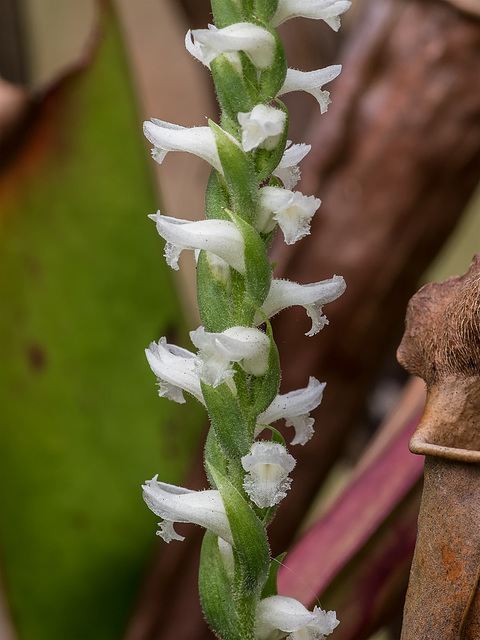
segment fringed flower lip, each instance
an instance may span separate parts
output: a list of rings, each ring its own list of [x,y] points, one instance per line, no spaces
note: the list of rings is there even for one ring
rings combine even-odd
[[[351,5],[351,2],[346,0],[279,0],[277,9],[270,22],[275,27],[292,18],[301,17],[312,19],[319,19],[325,21],[334,31],[338,31],[341,25],[339,16],[346,12]]]
[[[290,488],[291,480],[288,476],[295,466],[296,460],[288,453],[283,445],[269,441],[259,441],[253,443],[249,453],[241,458],[242,466],[247,473],[243,485],[246,492],[254,503],[261,508],[271,507],[279,503],[286,495],[286,491]]]
[[[258,104],[249,112],[239,112],[237,116],[238,121],[242,129],[242,146],[245,153],[261,146],[268,150],[275,148],[284,130],[286,121],[286,116],[285,112],[277,108],[262,104]]]
[[[334,611],[325,611],[316,606],[311,612],[302,604],[293,598],[279,595],[274,595],[261,600],[257,606],[255,631],[257,640],[270,640],[274,638],[283,638],[287,634],[287,640],[322,640],[332,633],[339,623]]]
[[[297,184],[300,179],[301,173],[298,164],[304,159],[311,149],[311,145],[301,143],[297,144],[293,144],[292,141],[287,141],[286,149],[280,162],[273,172],[274,176],[280,179],[286,189],[291,189]]]
[[[147,505],[155,514],[161,518],[160,529],[157,533],[167,542],[185,539],[174,530],[174,522],[196,524],[210,530],[233,546],[233,538],[223,502],[219,491],[215,490],[195,491],[158,481],[156,475],[152,480],[148,480],[142,487],[143,491],[143,497]]]
[[[259,436],[265,425],[270,425],[279,419],[284,419],[286,426],[293,426],[295,430],[295,436],[291,442],[292,446],[298,444],[303,445],[310,440],[314,433],[313,427],[314,423],[314,419],[309,415],[321,402],[326,383],[321,383],[314,377],[310,377],[307,387],[289,392],[285,394],[278,394],[268,408],[258,416],[255,436]]]

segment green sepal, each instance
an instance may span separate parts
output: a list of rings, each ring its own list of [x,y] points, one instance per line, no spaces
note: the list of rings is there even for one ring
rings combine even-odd
[[[206,251],[201,251],[198,258],[197,267],[197,297],[199,312],[202,323],[208,332],[221,332],[234,324],[233,316],[231,311],[229,291],[228,283],[222,282],[211,270]]]
[[[269,259],[264,244],[260,235],[256,230],[241,218],[234,213],[226,210],[239,229],[243,236],[245,247],[245,281],[247,297],[254,306],[260,307],[263,303],[270,289],[272,274]]]
[[[252,158],[215,123],[208,121],[214,133],[218,152],[226,183],[232,198],[233,207],[237,215],[251,223],[255,217],[258,195],[256,172]]]
[[[269,22],[271,18],[277,10],[278,6],[278,0],[255,0],[254,5],[254,15],[265,22]]]
[[[258,182],[261,182],[270,176],[270,175],[280,162],[285,151],[288,137],[289,119],[289,113],[284,103],[279,100],[274,101],[279,105],[281,110],[285,113],[286,117],[285,126],[280,139],[276,146],[271,151],[263,148],[258,148],[255,153],[255,166],[257,174],[257,178]],[[276,181],[280,186],[280,181]]]
[[[230,458],[238,459],[247,454],[250,448],[250,440],[248,436],[248,431],[243,413],[237,397],[225,382],[215,387],[201,382],[202,392],[216,437],[224,453]]]
[[[285,50],[282,42],[275,29],[267,22],[258,19],[257,23],[270,32],[275,37],[275,44],[274,61],[270,67],[262,71],[260,78],[260,88],[261,100],[267,102],[271,101],[279,92],[285,80],[287,72],[287,62]]]
[[[211,4],[215,25],[219,28],[223,28],[232,24],[243,21],[243,16],[239,0],[211,0]]]
[[[223,178],[217,170],[212,169],[207,186],[205,199],[206,211],[206,217],[209,219],[219,219],[230,220],[230,218],[223,209],[231,207],[230,199],[227,187]]]
[[[201,550],[199,572],[199,592],[202,608],[207,621],[216,634],[224,640],[244,640],[242,624],[235,607],[232,591],[232,586],[221,556],[216,535],[207,530],[204,536]]]
[[[278,350],[273,337],[273,332],[270,323],[265,315],[267,334],[270,340],[270,347],[267,370],[265,375],[257,377],[252,376],[250,382],[250,389],[252,400],[249,408],[252,416],[257,416],[268,408],[276,396],[280,385],[281,371]]]
[[[241,575],[239,590],[245,593],[260,593],[268,575],[270,561],[269,550],[264,528],[261,522],[239,491],[231,484],[229,480],[210,464],[207,461],[207,467],[221,495],[230,525],[235,547],[239,562]]]
[[[270,568],[267,580],[262,590],[261,599],[267,598],[267,597],[278,594],[277,585],[277,578],[278,572],[283,560],[288,552],[284,552],[271,560]]]
[[[213,428],[210,428],[207,435],[204,451],[205,468],[209,482],[213,489],[218,489],[213,478],[209,473],[207,466],[207,462],[215,468],[219,470],[223,475],[229,475],[228,462],[218,442]]]
[[[254,105],[251,101],[250,95],[243,77],[235,68],[227,57],[223,54],[218,56],[211,62],[210,67],[212,74],[218,99],[221,107],[235,123],[237,119],[238,112],[247,112],[251,111]]]

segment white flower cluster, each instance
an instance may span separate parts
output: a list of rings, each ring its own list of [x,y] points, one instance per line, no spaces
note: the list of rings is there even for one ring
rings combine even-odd
[[[251,326],[233,326],[221,332],[209,332],[202,325],[190,334],[196,353],[167,343],[165,337],[149,345],[145,355],[159,383],[159,395],[183,404],[185,391],[205,405],[206,385],[216,389],[226,384],[233,396],[239,396],[235,380],[236,370],[255,377],[267,374],[271,347],[270,337],[259,328],[267,318],[292,305],[302,305],[313,322],[307,336],[313,336],[329,322],[322,312],[323,306],[339,297],[346,290],[343,278],[336,275],[327,280],[304,285],[286,280],[272,279],[268,293]],[[258,188],[258,205],[253,227],[261,234],[270,234],[278,225],[287,244],[293,244],[310,233],[311,220],[322,202],[318,199],[293,190],[300,177],[299,163],[310,150],[310,145],[286,143],[287,114],[275,105],[261,103],[237,115],[239,139],[223,131],[229,143],[242,154],[255,154],[257,149],[273,151],[282,140],[285,150],[273,173],[277,181]],[[150,216],[164,241],[166,262],[174,269],[178,269],[178,260],[182,250],[204,251],[211,269],[226,284],[232,269],[247,277],[245,234],[233,215],[230,219],[208,219],[194,222],[168,217],[158,212]],[[220,551],[228,573],[231,569],[234,538],[220,492],[216,490],[193,491],[159,482],[156,476],[143,485],[145,501],[152,511],[162,519],[158,533],[166,542],[184,539],[174,529],[174,522],[190,522],[209,529],[218,536]],[[218,29],[214,26],[187,32],[185,42],[187,50],[208,68],[219,55],[223,55],[237,73],[242,73],[242,55],[246,55],[259,74],[273,65],[276,53],[276,40],[270,31],[258,24],[243,22]],[[290,473],[295,466],[295,460],[282,443],[255,439],[247,455],[240,457],[244,473],[243,489],[252,503],[261,509],[272,508],[282,500],[291,484]],[[257,608],[255,632],[258,640],[272,640],[286,637],[290,640],[325,638],[338,624],[334,612],[326,612],[316,607],[312,613],[295,600],[280,595],[262,599]],[[214,129],[209,126],[188,128],[154,119],[144,124],[144,134],[153,146],[152,157],[160,164],[169,151],[186,151],[205,160],[222,175],[229,174],[223,166]],[[312,376],[305,388],[276,396],[268,408],[258,415],[255,437],[280,419],[295,430],[291,445],[303,445],[312,437],[314,420],[309,415],[320,403],[325,385]],[[280,0],[270,23],[274,27],[294,17],[320,18],[336,31],[340,25],[340,17],[351,3],[343,0]],[[340,74],[341,66],[335,65],[323,69],[305,72],[289,68],[277,96],[300,90],[313,94],[324,114],[330,102],[329,93],[322,87]]]

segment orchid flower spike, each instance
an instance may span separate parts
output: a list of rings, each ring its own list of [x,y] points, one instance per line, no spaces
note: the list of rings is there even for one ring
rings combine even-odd
[[[289,245],[293,244],[310,233],[310,223],[313,216],[320,206],[321,200],[312,196],[306,196],[299,192],[294,192],[287,189],[266,186],[259,190],[261,210],[256,230],[267,233],[275,228],[275,223],[278,223],[284,235],[285,242]]]
[[[193,127],[185,127],[153,118],[152,120],[144,122],[143,129],[145,137],[153,144],[152,155],[153,159],[161,165],[167,153],[171,151],[182,151],[190,153],[199,157],[205,160],[221,173],[222,169],[216,145],[213,131],[209,126]],[[232,141],[237,141],[231,136]]]
[[[242,466],[247,473],[243,485],[246,492],[254,503],[261,508],[271,507],[280,502],[286,495],[286,491],[290,488],[291,480],[288,476],[295,466],[296,460],[288,453],[283,445],[269,441],[253,442],[249,454],[241,458]]]
[[[195,368],[196,356],[187,350],[166,342],[166,338],[162,337],[158,343],[152,342],[146,352],[147,359],[152,370],[157,377],[159,386],[159,396],[168,398],[179,403],[185,403],[183,392],[188,392],[203,404],[205,404],[201,390],[200,380]]]
[[[178,260],[181,253],[184,249],[195,250],[204,250],[213,253],[226,262],[232,267],[241,273],[245,273],[244,243],[243,236],[233,221],[210,219],[194,222],[161,215],[160,211],[148,217],[155,221],[157,230],[160,236],[166,240],[165,253],[167,264],[175,270],[179,269]]]
[[[279,0],[277,9],[271,20],[272,26],[276,27],[288,20],[297,17],[301,17],[324,20],[335,32],[340,28],[340,15],[347,11],[351,4],[351,1],[341,0]]]
[[[230,328],[220,333],[209,333],[202,326],[189,334],[193,343],[200,351],[198,355],[197,370],[201,380],[205,383],[215,387],[233,377],[234,372],[231,363],[237,361],[247,373],[257,376],[264,375],[267,369],[270,346],[270,340],[266,334],[255,328],[238,326]]]
[[[237,117],[242,129],[242,147],[245,152],[250,151],[260,146],[268,150],[275,148],[285,128],[286,116],[285,112],[279,109],[263,104],[258,104],[248,113],[239,112]]]
[[[257,606],[255,631],[257,640],[277,640],[286,636],[287,640],[324,640],[339,624],[334,611],[327,612],[316,606],[311,612],[298,601],[289,597],[278,595],[274,595],[261,600]]]
[[[281,95],[295,91],[305,91],[314,96],[318,103],[322,114],[326,112],[331,101],[329,92],[322,90],[322,86],[335,78],[341,73],[342,65],[332,65],[322,69],[306,72],[293,69],[288,69],[284,83],[281,88],[278,95]]]
[[[236,67],[241,62],[230,55],[243,51],[258,69],[266,69],[273,64],[275,49],[275,40],[273,35],[267,30],[258,25],[247,22],[232,24],[224,28],[218,29],[210,24],[208,29],[198,29],[188,32],[185,41],[186,47],[189,52],[206,66],[209,67],[211,62],[219,55],[226,54]]]
[[[160,482],[159,482],[156,475],[152,480],[148,480],[143,487],[143,497],[148,507],[163,520],[160,524],[161,530],[157,532],[167,543],[174,539],[182,541],[185,537],[178,535],[173,526],[175,522],[188,523],[193,523],[209,529],[233,546],[233,538],[223,502],[219,491],[215,490],[195,491]]]
[[[291,442],[292,446],[298,444],[303,445],[310,440],[314,432],[313,427],[314,423],[314,419],[310,417],[309,413],[317,407],[321,402],[326,383],[321,383],[314,377],[310,377],[309,382],[307,387],[283,394],[278,394],[271,404],[263,413],[258,416],[255,436],[256,438],[263,429],[263,425],[269,425],[280,419],[284,419],[286,426],[293,426],[295,430],[295,436]]]
[[[318,333],[328,323],[328,319],[322,314],[323,305],[332,302],[341,296],[347,287],[343,277],[334,275],[332,278],[314,283],[303,285],[292,281],[277,279],[272,280],[269,292],[262,306],[262,310],[269,319],[280,311],[291,306],[300,305],[304,307],[312,322],[312,327],[305,335],[312,336]],[[254,320],[259,326],[264,321],[258,312]]]
[[[280,162],[272,174],[281,181],[286,189],[291,189],[296,185],[300,178],[301,173],[298,165],[305,157],[309,152],[312,146],[305,144],[294,144],[290,141],[287,141],[286,149]]]

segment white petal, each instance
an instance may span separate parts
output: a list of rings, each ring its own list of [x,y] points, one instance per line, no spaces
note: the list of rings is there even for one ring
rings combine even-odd
[[[341,65],[333,65],[322,69],[308,72],[304,72],[293,69],[288,69],[284,83],[278,95],[282,95],[294,91],[305,91],[314,96],[317,100],[322,114],[326,112],[331,101],[327,91],[322,91],[322,86],[337,77],[341,71]]]
[[[201,127],[184,127],[165,122],[157,119],[152,119],[152,122],[146,121],[143,126],[144,135],[155,146],[152,155],[157,162],[161,163],[166,155],[169,151],[182,151],[190,153],[204,159],[216,169],[222,173],[222,168],[220,162],[213,132],[211,128],[207,126]]]
[[[291,480],[288,476],[296,464],[295,460],[281,444],[267,441],[265,442],[254,442],[248,455],[242,457],[241,462],[247,474],[244,481],[245,490],[254,503],[261,508],[267,508],[279,503],[286,495],[286,491],[290,488]]]
[[[195,371],[196,356],[190,352],[175,345],[167,344],[166,338],[161,338],[158,344],[152,342],[146,352],[147,359],[152,370],[158,378],[160,388],[159,395],[181,403],[185,402],[182,391],[186,391],[192,395],[204,404],[199,378]]]
[[[284,637],[283,635],[275,635],[275,631],[279,630],[290,634],[287,640],[322,640],[331,633],[340,624],[333,611],[326,612],[317,607],[310,613],[300,602],[290,597],[275,595],[264,599],[259,602],[256,613],[256,639],[261,640],[267,640]]]
[[[269,407],[263,413],[258,416],[257,421],[259,425],[264,424],[269,425],[280,419],[286,419],[286,426],[294,426],[296,431],[295,437],[291,443],[304,445],[313,435],[313,419],[307,415],[320,404],[326,384],[319,382],[315,377],[310,377],[309,382],[307,387],[283,394],[278,394]],[[259,428],[256,435],[263,429]]]
[[[273,175],[280,179],[286,189],[291,189],[296,185],[300,178],[300,170],[298,165],[310,151],[312,145],[302,144],[294,144],[290,141],[287,141],[286,149],[280,162],[277,167],[273,172]]]
[[[210,530],[233,546],[233,539],[220,492],[215,490],[193,491],[157,481],[157,475],[151,480],[147,481],[142,487],[144,500],[150,509],[158,516],[171,523],[178,522],[194,523]],[[162,533],[171,532],[173,526],[166,525]]]
[[[208,66],[214,58],[222,53],[226,54],[234,52],[244,51],[256,67],[260,69],[268,68],[273,63],[275,47],[275,39],[269,31],[257,25],[245,22],[233,24],[221,29],[198,29],[192,31],[194,41],[190,52]]]
[[[291,306],[298,305],[304,306],[309,316],[312,320],[312,328],[306,335],[313,336],[325,326],[328,322],[327,318],[322,314],[323,305],[333,301],[342,295],[346,288],[346,284],[343,277],[334,275],[331,279],[304,285],[286,280],[273,279],[269,292],[262,306],[262,310],[269,319],[280,311]],[[256,324],[262,324],[263,320],[258,313],[255,318]]]
[[[341,0],[279,0],[277,10],[271,20],[271,24],[275,27],[292,18],[299,17],[303,17],[313,19],[323,19],[333,30],[338,31],[340,24],[340,15],[347,11],[351,4],[351,1]]]
[[[312,196],[306,196],[299,192],[295,192],[277,187],[271,187],[267,186],[259,190],[261,208],[272,213],[274,219],[279,225],[284,235],[285,241],[289,246],[310,233],[310,223],[313,216],[321,204],[321,200]]]
[[[242,148],[247,152],[260,146],[270,150],[274,148],[278,142],[284,129],[286,120],[286,115],[284,111],[262,104],[258,104],[248,113],[239,112],[237,116],[238,121],[242,128]]]
[[[244,252],[244,242],[242,234],[234,223],[230,221],[213,219],[192,222],[162,215],[158,212],[148,217],[156,222],[157,231],[167,242],[166,253],[167,262],[173,269],[178,269],[178,257],[182,250],[187,249],[193,250],[198,249],[213,253],[225,261],[236,270],[242,273],[245,271]]]

